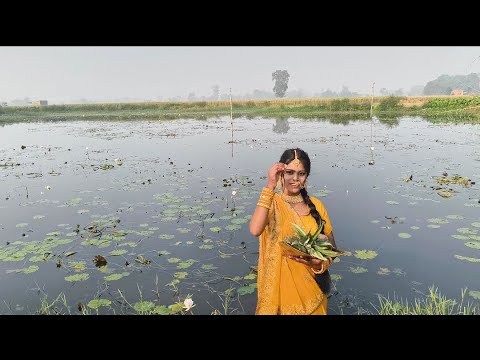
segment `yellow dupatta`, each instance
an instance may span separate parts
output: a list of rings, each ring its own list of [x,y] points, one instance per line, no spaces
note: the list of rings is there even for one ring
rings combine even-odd
[[[315,280],[313,272],[310,268],[283,255],[279,242],[291,235],[295,235],[291,224],[295,223],[307,231],[315,232],[318,227],[314,218],[310,215],[300,217],[291,207],[288,203],[284,202],[279,195],[275,193],[269,215],[268,224],[259,238],[259,251],[257,288],[258,298],[256,310],[256,315],[269,314],[327,314],[327,297],[321,291]],[[314,201],[318,211],[319,201]]]

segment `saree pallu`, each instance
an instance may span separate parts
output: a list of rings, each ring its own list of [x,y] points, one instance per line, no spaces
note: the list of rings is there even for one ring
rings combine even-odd
[[[259,239],[259,251],[257,288],[258,298],[256,310],[257,315],[278,314],[305,315],[310,314],[327,315],[327,296],[323,294],[316,282],[313,272],[308,266],[290,259],[282,254],[282,250],[279,243],[291,235],[296,235],[292,227],[293,222],[308,232],[313,232],[319,229],[312,215],[299,216],[288,203],[284,202],[279,195],[275,193],[268,216],[268,223]],[[332,232],[332,227],[326,210],[320,200],[310,197],[321,217],[325,221],[324,230],[325,234]]]

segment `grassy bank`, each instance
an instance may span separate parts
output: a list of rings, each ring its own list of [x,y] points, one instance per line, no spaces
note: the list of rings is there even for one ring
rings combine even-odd
[[[431,118],[449,118],[463,120],[480,120],[480,97],[467,96],[457,97],[449,96],[391,97],[374,97],[373,104],[370,97],[346,98],[317,98],[232,101],[232,110],[234,117],[254,117],[258,116],[271,117],[280,117],[284,116],[306,118],[341,116],[362,119],[369,119],[372,110],[373,115],[382,118],[393,118],[397,116],[421,116]],[[200,102],[165,102],[131,103],[87,104],[11,107],[0,107],[0,122],[83,120],[102,119],[122,120],[151,119],[166,120],[180,118],[191,118],[204,119],[217,116],[229,116],[231,110],[229,101],[204,101]]]

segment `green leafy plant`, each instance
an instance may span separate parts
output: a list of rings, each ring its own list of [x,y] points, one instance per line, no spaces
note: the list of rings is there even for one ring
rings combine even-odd
[[[289,247],[301,252],[302,253],[325,261],[341,255],[351,255],[350,252],[335,249],[329,241],[324,239],[319,239],[319,236],[323,228],[323,224],[320,225],[315,233],[306,232],[296,224],[292,223],[292,226],[296,234],[296,235],[288,237],[283,243],[287,248]]]

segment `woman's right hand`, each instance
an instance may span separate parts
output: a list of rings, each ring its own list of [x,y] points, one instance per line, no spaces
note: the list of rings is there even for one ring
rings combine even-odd
[[[267,187],[272,190],[274,190],[279,179],[286,167],[286,164],[279,162],[272,165],[268,172],[268,182]]]

